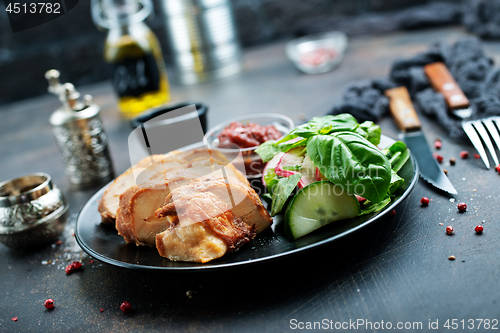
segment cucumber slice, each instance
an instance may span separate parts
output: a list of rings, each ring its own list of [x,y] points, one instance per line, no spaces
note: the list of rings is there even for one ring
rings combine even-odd
[[[335,221],[356,217],[360,214],[360,208],[357,198],[353,195],[349,194],[340,187],[328,181],[320,181],[311,184],[299,191],[291,201],[285,213],[285,233],[290,239],[294,240],[303,236],[325,225]]]

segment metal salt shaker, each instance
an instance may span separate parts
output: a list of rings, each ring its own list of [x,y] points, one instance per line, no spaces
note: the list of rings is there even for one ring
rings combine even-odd
[[[51,115],[50,121],[54,135],[65,165],[65,172],[71,184],[77,188],[87,188],[111,180],[114,176],[113,168],[108,148],[108,138],[105,132],[99,115],[100,107],[92,102],[92,98],[89,94],[84,96],[83,102],[79,100],[80,95],[71,83],[59,84],[60,73],[56,70],[48,70],[45,75],[49,83],[48,91],[58,96],[63,105]]]

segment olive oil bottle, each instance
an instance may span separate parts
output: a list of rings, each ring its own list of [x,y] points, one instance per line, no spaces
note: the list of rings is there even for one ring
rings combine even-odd
[[[131,118],[150,108],[164,104],[170,100],[168,78],[160,45],[154,33],[143,21],[152,11],[152,5],[150,0],[101,0],[101,10],[100,17],[104,22],[96,22],[100,25],[104,24],[109,30],[105,43],[104,52],[104,60],[110,64],[113,85],[118,98],[118,108],[125,117]],[[138,9],[142,3],[142,9]]]

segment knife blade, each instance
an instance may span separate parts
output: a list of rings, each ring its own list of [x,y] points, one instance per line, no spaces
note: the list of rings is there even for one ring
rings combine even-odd
[[[411,151],[417,160],[422,178],[435,187],[452,194],[458,194],[456,190],[435,159],[432,155],[429,146],[421,129],[421,123],[413,106],[408,90],[404,87],[398,87],[384,91],[386,96],[390,99],[390,111],[396,124],[402,132],[401,136],[406,145]]]

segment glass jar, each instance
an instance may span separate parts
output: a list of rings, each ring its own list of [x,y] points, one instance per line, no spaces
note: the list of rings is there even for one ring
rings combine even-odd
[[[109,30],[105,43],[104,52],[104,60],[111,65],[113,86],[118,97],[118,106],[123,115],[128,118],[134,117],[146,110],[167,103],[170,99],[168,78],[159,41],[154,33],[143,21],[152,11],[152,3],[148,0],[93,0],[93,17],[96,24]]]

